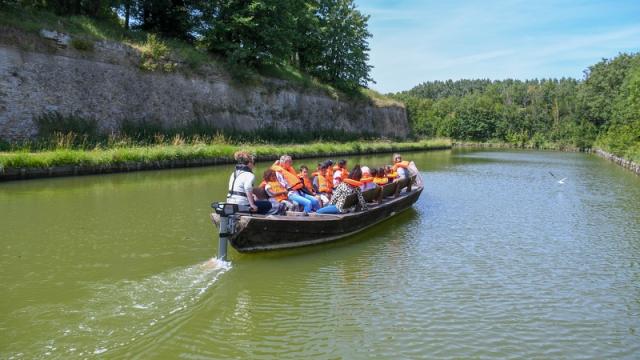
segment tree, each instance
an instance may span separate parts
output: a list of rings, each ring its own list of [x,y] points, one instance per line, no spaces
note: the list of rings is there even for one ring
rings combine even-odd
[[[604,59],[598,63],[589,67],[585,72],[585,80],[579,92],[579,96],[581,115],[583,117],[598,127],[607,126],[609,121],[612,117],[613,106],[613,102],[620,92],[624,80],[631,66],[632,62],[633,56],[628,54],[621,54],[612,60]]]
[[[205,16],[206,28],[204,32],[205,41],[209,50],[226,56],[231,63],[239,63],[252,66],[288,61],[293,58],[294,50],[294,42],[297,37],[296,30],[305,1],[299,0],[252,0],[238,1],[221,0],[212,2],[212,6],[206,9]]]
[[[195,15],[198,14],[199,3],[193,3],[188,0],[138,0],[137,6],[133,7],[138,25],[140,29],[150,32],[154,32],[166,37],[171,37],[189,41],[194,40],[195,22]]]
[[[317,4],[317,13],[319,28],[311,34],[317,37],[309,41],[307,49],[308,53],[301,61],[301,67],[307,72],[344,90],[351,91],[361,86],[366,87],[369,82],[373,81],[369,74],[372,67],[367,64],[369,57],[368,53],[369,49],[368,40],[371,36],[367,28],[367,24],[369,17],[364,15],[357,10],[353,0],[319,0]]]

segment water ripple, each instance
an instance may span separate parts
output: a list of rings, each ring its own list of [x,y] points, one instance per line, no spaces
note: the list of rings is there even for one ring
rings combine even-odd
[[[68,305],[30,306],[21,309],[9,317],[26,318],[38,325],[41,331],[52,336],[46,339],[38,339],[28,344],[22,344],[22,351],[32,354],[28,358],[65,358],[76,357],[85,358],[94,355],[110,354],[130,345],[147,334],[165,331],[166,324],[179,313],[190,310],[216,282],[220,276],[231,268],[231,263],[212,259],[204,263],[155,275],[141,280],[127,280],[114,283],[91,283],[87,285],[93,295]],[[22,358],[19,352],[14,352],[9,358]]]

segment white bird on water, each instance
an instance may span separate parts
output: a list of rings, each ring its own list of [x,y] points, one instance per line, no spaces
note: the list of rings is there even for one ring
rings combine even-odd
[[[565,180],[568,178],[564,177],[566,178],[563,178],[557,181],[557,183],[561,184],[565,184]],[[549,170],[549,174],[556,179],[557,179],[555,175],[550,171]]]

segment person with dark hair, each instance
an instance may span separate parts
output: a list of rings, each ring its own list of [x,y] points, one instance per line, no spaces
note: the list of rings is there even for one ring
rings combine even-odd
[[[389,182],[393,182],[394,181],[398,178],[398,174],[397,173],[391,165],[386,165],[384,169],[385,176],[386,176]]]
[[[333,184],[333,172],[334,174],[333,166],[334,164],[332,160],[326,160],[324,164],[326,166],[325,177],[327,181],[328,186],[332,192],[334,187]]]
[[[307,166],[306,165],[302,165],[299,169],[301,171],[297,174],[303,184],[303,188],[301,190],[305,191],[305,193],[315,196],[315,191],[313,187],[311,179],[309,179],[309,170]]]
[[[321,197],[317,192],[316,187],[314,187],[312,179],[309,178],[309,169],[305,164],[300,167],[300,173],[298,173],[298,177],[302,180],[304,186],[301,190],[301,192],[314,197],[318,202],[318,208],[322,208],[323,204]]]
[[[384,168],[377,168],[379,169],[374,169],[375,173],[376,174],[371,173],[374,177],[374,183],[380,186],[384,185],[388,183],[388,179],[385,175],[385,171]]]
[[[362,176],[362,172],[360,166],[356,165],[349,174],[348,178],[343,181],[335,188],[329,205],[326,206],[317,211],[318,214],[335,214],[342,213],[347,209],[344,209],[344,204],[347,197],[352,194],[357,194],[357,198],[358,200],[355,207],[356,211],[363,210],[367,210],[367,205],[360,188],[362,184],[360,180]]]
[[[284,210],[289,210],[294,208],[294,204],[288,199],[288,191],[277,181],[276,173],[273,169],[269,168],[264,173],[263,180],[265,184],[264,187],[265,191],[268,196],[273,208],[279,209],[284,206]],[[275,213],[281,213],[284,211],[275,211]]]
[[[244,151],[238,151],[233,155],[237,163],[234,171],[230,176],[228,189],[227,203],[248,206],[251,212],[262,214],[266,214],[271,208],[271,203],[266,200],[256,200],[253,191],[253,185],[255,178],[253,171],[255,164],[254,156]]]

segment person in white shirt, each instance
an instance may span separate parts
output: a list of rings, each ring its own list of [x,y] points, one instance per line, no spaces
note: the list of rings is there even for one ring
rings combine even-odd
[[[227,198],[227,203],[248,206],[253,213],[266,214],[272,207],[271,203],[267,200],[256,200],[253,191],[253,184],[255,180],[255,176],[252,171],[255,166],[254,156],[244,151],[238,151],[233,155],[237,163],[234,172],[230,175]]]
[[[409,173],[408,169],[405,167],[403,167],[396,165],[402,163],[402,157],[401,155],[397,153],[393,155],[393,162],[395,166],[394,167],[395,170],[398,175],[398,179],[401,179],[408,178],[410,174]]]

